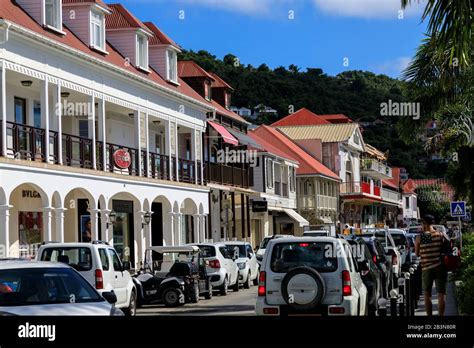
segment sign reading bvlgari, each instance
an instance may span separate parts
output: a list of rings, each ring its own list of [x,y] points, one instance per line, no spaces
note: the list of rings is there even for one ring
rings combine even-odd
[[[25,198],[41,198],[41,194],[36,191],[32,190],[22,190],[22,197]]]
[[[116,166],[121,169],[127,169],[130,167],[131,163],[131,157],[129,152],[125,149],[117,149],[113,154],[114,161]]]
[[[268,209],[268,202],[263,200],[252,200],[252,212],[256,213],[259,212],[266,212]]]

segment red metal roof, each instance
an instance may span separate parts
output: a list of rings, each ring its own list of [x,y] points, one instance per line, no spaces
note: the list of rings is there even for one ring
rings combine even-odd
[[[248,134],[253,140],[263,147],[263,149],[267,152],[291,161],[298,162],[295,160],[286,153],[282,151],[277,147],[273,145],[269,142],[261,137],[257,132],[250,131]]]
[[[329,124],[331,123],[321,118],[316,114],[305,108],[302,108],[294,113],[287,116],[272,124],[271,126],[275,127],[284,126],[290,126],[311,125],[316,125]]]
[[[215,88],[227,88],[231,90],[235,90],[230,85],[216,74],[212,72],[209,72],[209,73],[214,79],[214,81],[212,83],[212,87]]]
[[[225,142],[236,146],[240,143],[239,142],[225,127],[217,123],[211,121],[207,121],[221,136]]]
[[[317,115],[321,118],[329,122],[334,124],[341,123],[351,123],[353,122],[350,118],[343,114],[330,114],[326,115]]]
[[[402,192],[405,193],[415,194],[416,186],[416,184],[414,180],[412,179],[406,179],[402,184]]]
[[[212,76],[205,70],[196,63],[193,61],[179,61],[178,64],[178,75],[183,78],[190,77],[202,77],[210,79],[212,81],[214,81],[214,77]]]
[[[398,190],[399,189],[400,177],[400,168],[398,167],[392,167],[392,179],[384,180],[382,182],[383,186],[387,186]]]
[[[170,90],[181,93],[202,103],[206,101],[203,98],[181,79],[178,80],[179,86],[167,82],[157,73],[153,70],[148,74],[137,69],[131,64],[124,64],[125,58],[116,50],[107,43],[106,50],[108,55],[101,54],[93,50],[70,31],[67,27],[62,27],[66,35],[61,35],[45,29],[31,17],[18,5],[11,0],[0,0],[0,17],[16,24],[24,28],[32,31],[58,43],[62,44],[86,54],[94,58],[114,65],[119,68],[126,70],[136,75],[163,86]]]
[[[288,156],[293,160],[299,163],[299,167],[297,170],[297,174],[304,175],[322,175],[331,179],[340,181],[339,176],[334,173],[320,162],[305,151],[282,133],[276,129],[265,125],[263,125],[249,133],[251,134],[252,132],[267,142],[270,143]]]
[[[144,25],[154,34],[149,40],[149,44],[152,45],[159,45],[161,44],[170,45],[180,49],[180,47],[169,37],[154,24],[155,23],[149,22],[144,22]]]
[[[109,7],[113,14],[106,16],[106,29],[117,29],[132,28],[141,29],[151,34],[152,34],[149,28],[145,25],[121,4],[110,4]]]
[[[96,4],[110,11],[111,11],[110,7],[104,2],[101,0],[62,0],[62,4],[64,5],[73,4],[84,4],[88,3],[92,4]]]

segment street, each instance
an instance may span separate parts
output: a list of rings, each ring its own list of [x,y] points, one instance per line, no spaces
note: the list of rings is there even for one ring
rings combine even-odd
[[[254,309],[257,293],[257,287],[254,286],[249,289],[242,289],[237,293],[230,291],[228,292],[227,296],[223,296],[215,294],[211,300],[205,300],[201,297],[199,302],[195,304],[190,303],[177,308],[168,308],[161,304],[143,306],[137,310],[137,315],[140,316],[177,315],[194,316],[219,315],[250,316],[255,315]]]

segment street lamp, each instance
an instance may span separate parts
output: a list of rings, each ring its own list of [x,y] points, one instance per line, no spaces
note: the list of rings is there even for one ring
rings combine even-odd
[[[149,212],[146,212],[143,216],[143,220],[142,225],[143,229],[145,226],[150,224],[151,222],[151,220],[153,212],[147,211]]]
[[[114,211],[111,211],[108,216],[107,228],[111,227],[110,226],[115,224],[117,215],[116,214]]]

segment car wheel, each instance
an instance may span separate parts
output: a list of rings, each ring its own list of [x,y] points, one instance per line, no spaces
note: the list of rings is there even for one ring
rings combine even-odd
[[[133,290],[131,294],[130,299],[129,306],[123,310],[126,315],[129,316],[134,316],[136,315],[137,303],[137,296],[135,290]]]
[[[184,297],[182,290],[181,292],[181,289],[171,288],[167,288],[163,293],[163,301],[166,307],[177,307],[183,304],[184,301],[180,300]]]
[[[239,274],[237,274],[237,276],[236,283],[232,286],[232,290],[235,292],[238,292],[239,290]]]
[[[220,289],[220,293],[222,296],[226,296],[228,291],[228,280],[227,276],[226,276],[222,285]]]
[[[199,301],[199,286],[196,284],[194,287],[194,291],[192,295],[191,296],[190,302],[193,303],[198,303]]]
[[[213,290],[212,285],[209,281],[208,288],[209,291],[204,295],[206,296],[204,296],[206,300],[208,300],[212,299],[213,295]]]
[[[251,274],[250,274],[251,272],[249,271],[247,279],[245,283],[244,282],[244,287],[245,289],[249,289],[250,288],[252,283],[251,280]]]

